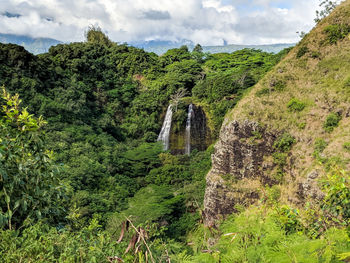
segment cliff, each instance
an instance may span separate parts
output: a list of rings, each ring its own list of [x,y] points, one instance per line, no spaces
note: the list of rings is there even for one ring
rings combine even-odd
[[[208,126],[208,122],[207,117],[204,111],[201,107],[197,105],[193,105],[193,113],[191,116],[190,149],[192,150],[205,151],[213,142],[211,132]],[[185,106],[186,112],[182,109],[178,110],[179,114],[184,115],[177,117],[178,113],[174,113],[174,118],[172,127],[170,133],[170,150],[172,154],[185,154],[186,136],[186,122],[188,110],[188,105]],[[183,110],[183,113],[179,112]]]
[[[350,1],[345,1],[330,16],[324,19],[270,72],[252,89],[226,117],[212,158],[212,169],[208,174],[204,205],[206,224],[210,226],[216,225],[216,221],[235,211],[237,206],[248,206],[261,198],[266,185],[270,186],[275,185],[281,192],[280,201],[302,206],[307,200],[314,201],[323,197],[317,182],[331,166],[340,166],[346,170],[350,169],[350,153],[348,145],[350,140]]]

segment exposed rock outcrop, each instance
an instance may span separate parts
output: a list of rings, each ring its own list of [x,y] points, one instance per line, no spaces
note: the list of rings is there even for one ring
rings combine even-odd
[[[319,171],[315,170],[310,173],[309,173],[307,177],[304,181],[299,184],[299,189],[298,196],[299,198],[304,200],[309,198],[313,200],[319,201],[323,199],[325,195],[324,194],[321,190],[318,184],[317,180],[319,176]]]
[[[209,226],[215,225],[215,221],[235,211],[235,205],[249,205],[259,198],[259,187],[262,185],[272,185],[276,183],[275,179],[269,176],[265,171],[273,169],[274,163],[264,158],[274,153],[273,145],[278,135],[277,133],[269,131],[255,122],[246,121],[242,122],[234,121],[222,127],[219,140],[215,146],[215,151],[212,157],[212,168],[206,178],[207,182],[204,203],[205,224]]]
[[[213,142],[210,129],[209,129],[206,115],[203,109],[199,106],[193,104],[193,113],[191,117],[190,145],[191,152],[193,150],[203,151],[207,149]],[[175,132],[173,127],[170,134],[170,150],[172,154],[185,154],[186,142],[186,118],[181,125],[181,129]]]

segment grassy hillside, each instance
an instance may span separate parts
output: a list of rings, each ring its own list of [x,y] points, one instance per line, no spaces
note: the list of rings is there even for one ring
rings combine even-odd
[[[349,149],[350,135],[350,37],[350,1],[346,1],[337,8],[331,15],[320,22],[288,55],[251,90],[227,116],[224,125],[233,120],[253,120],[272,130],[283,131],[292,135],[297,140],[291,150],[291,157],[289,157],[289,169],[286,178],[286,185],[283,189],[285,199],[292,200],[298,189],[298,184],[312,171],[316,169],[325,173],[328,168],[335,165],[350,170],[350,153]]]
[[[331,15],[323,20],[279,63],[245,94],[232,111],[226,115],[212,158],[212,170],[208,173],[204,206],[205,225],[197,227],[189,236],[189,243],[193,244],[195,254],[184,262],[343,262],[350,262],[350,241],[349,237],[350,213],[350,142],[350,84],[350,1],[345,1],[333,11]]]

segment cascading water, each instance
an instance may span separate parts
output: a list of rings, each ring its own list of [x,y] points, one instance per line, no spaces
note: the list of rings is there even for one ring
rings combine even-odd
[[[188,110],[188,115],[186,123],[185,138],[185,154],[189,155],[191,151],[191,120],[194,113],[193,108],[193,106],[194,105],[190,104]]]
[[[163,149],[165,150],[169,150],[169,145],[170,133],[172,121],[172,107],[171,103],[168,107],[165,118],[163,123],[162,128],[158,137],[157,141],[161,141],[163,144]]]

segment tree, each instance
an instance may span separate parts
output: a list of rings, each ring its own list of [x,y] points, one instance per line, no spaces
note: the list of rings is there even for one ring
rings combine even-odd
[[[104,45],[108,47],[111,47],[113,44],[113,42],[109,39],[107,35],[103,33],[101,28],[97,26],[98,27],[93,26],[89,26],[89,27],[86,33],[85,32],[86,40],[87,42],[92,43],[96,43]]]
[[[199,44],[197,44],[194,48],[192,52],[196,52],[201,53],[203,52],[203,49],[201,45]]]
[[[175,111],[177,111],[178,105],[181,99],[187,95],[187,90],[183,88],[181,88],[177,90],[176,93],[170,96],[171,100],[171,102],[175,107]]]
[[[21,109],[20,106],[21,101],[18,95],[11,96],[2,86],[0,118],[0,228],[8,227],[11,230],[22,226],[25,221],[29,222],[47,216],[53,218],[58,215],[60,211],[60,207],[57,203],[61,198],[62,192],[62,186],[59,182],[57,175],[58,168],[52,164],[51,157],[51,153],[45,149],[44,141],[41,132],[41,128],[46,122],[40,117],[37,119],[28,113],[26,109]]]
[[[322,19],[330,14],[340,2],[340,0],[333,0],[335,1],[329,0],[320,0],[321,2],[319,6],[324,8],[321,11],[317,10],[316,13],[316,18],[314,19],[316,23],[320,22]]]
[[[199,44],[197,44],[192,51],[191,56],[192,54],[192,58],[196,60],[197,62],[202,63],[204,59],[207,55],[208,54],[203,53],[203,49],[201,45]]]

